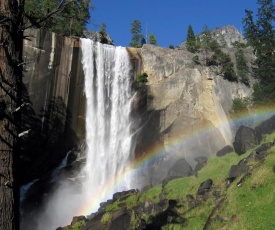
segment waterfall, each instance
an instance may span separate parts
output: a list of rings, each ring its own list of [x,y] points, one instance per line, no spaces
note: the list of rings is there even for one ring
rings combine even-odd
[[[90,214],[98,209],[100,202],[103,202],[112,197],[113,193],[120,191],[128,190],[135,187],[131,185],[130,179],[126,177],[133,155],[134,144],[131,132],[132,125],[130,117],[131,107],[131,101],[133,94],[131,90],[132,80],[132,70],[129,57],[126,48],[104,45],[92,41],[88,39],[81,39],[82,59],[83,68],[85,76],[85,92],[87,100],[86,107],[86,163],[82,170],[74,177],[66,177],[61,180],[51,180],[50,183],[55,183],[55,188],[54,192],[43,197],[45,204],[36,211],[28,215],[21,224],[21,230],[47,230],[70,224],[73,216]],[[52,173],[58,175],[59,170],[67,160],[63,160],[59,168]],[[85,162],[83,158],[80,162]]]
[[[130,180],[124,179],[124,181],[120,181],[133,154],[131,136],[131,123],[130,114],[132,93],[131,88],[132,77],[131,76],[131,66],[129,57],[126,48],[100,44],[88,39],[81,39],[82,56],[82,61],[85,77],[85,92],[87,100],[86,119],[87,161],[85,171],[87,178],[85,189],[86,194],[91,197],[98,197],[98,194],[103,195],[103,200],[110,197],[116,191],[126,190],[131,188]],[[118,182],[121,182],[117,187]]]

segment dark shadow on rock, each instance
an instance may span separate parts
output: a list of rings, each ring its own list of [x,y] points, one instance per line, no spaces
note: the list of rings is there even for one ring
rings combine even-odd
[[[238,130],[236,133],[235,137],[235,141],[233,143],[234,148],[235,152],[239,155],[243,154],[248,150],[260,143],[261,139],[254,129],[247,127],[242,125]]]
[[[226,146],[218,151],[217,150],[216,156],[220,157],[225,155],[235,150],[231,147],[233,146],[228,145]]]

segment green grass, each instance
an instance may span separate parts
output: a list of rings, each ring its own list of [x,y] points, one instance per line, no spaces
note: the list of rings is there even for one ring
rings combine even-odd
[[[156,203],[160,201],[160,198],[159,197],[162,192],[162,185],[160,184],[150,189],[146,192],[142,194],[141,195],[139,199],[139,202],[143,203],[147,201],[154,203]]]
[[[128,198],[124,199],[123,198],[123,197],[117,200],[112,204],[106,206],[105,211],[109,212],[117,210],[121,208],[121,206],[125,206],[129,209],[136,205],[137,205],[138,198],[138,194],[132,194],[126,197]]]
[[[273,147],[270,152],[265,161],[262,165],[256,168],[252,172],[252,176],[246,179],[242,186],[238,188],[236,185],[236,182],[230,187],[227,193],[228,203],[227,207],[224,211],[224,214],[229,216],[234,214],[238,217],[236,222],[233,224],[228,224],[229,229],[239,229],[237,223],[243,226],[247,229],[274,229],[275,227],[275,175],[271,168],[275,165],[275,148]]]
[[[196,176],[175,179],[171,181],[162,189],[162,183],[154,187],[143,193],[134,194],[126,198],[117,201],[113,204],[106,207],[106,211],[113,211],[119,209],[122,204],[126,205],[129,210],[135,206],[146,202],[157,203],[160,201],[160,194],[164,193],[167,200],[177,200],[177,211],[180,217],[187,220],[183,223],[173,223],[167,224],[162,228],[165,230],[179,230],[184,229],[195,230],[203,228],[210,214],[214,209],[217,203],[217,199],[211,192],[207,201],[201,200],[194,208],[189,208],[186,198],[186,194],[191,194],[195,199],[198,188],[201,183],[209,178],[213,180],[213,190],[219,191],[221,196],[227,198],[214,213],[213,217],[219,215],[223,221],[213,219],[208,229],[213,230],[219,229],[226,226],[226,228],[231,230],[248,229],[256,229],[275,230],[275,175],[272,169],[275,164],[275,146],[270,150],[268,155],[263,162],[249,162],[248,164],[253,166],[251,173],[244,181],[240,187],[237,186],[238,178],[227,189],[225,181],[228,176],[231,166],[237,164],[242,159],[248,156],[258,146],[239,156],[233,152],[221,157],[213,156],[209,158],[205,167],[200,170]],[[272,142],[275,138],[275,133],[265,137],[261,144],[267,142]],[[149,216],[142,216],[146,221],[150,221]]]
[[[77,222],[72,226],[68,226],[62,229],[65,230],[77,230],[81,229],[81,227],[85,226],[85,223],[87,223],[83,220],[81,220]]]

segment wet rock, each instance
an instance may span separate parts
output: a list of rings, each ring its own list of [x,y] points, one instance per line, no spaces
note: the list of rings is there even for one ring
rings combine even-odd
[[[75,225],[78,221],[80,221],[84,220],[86,223],[87,220],[85,216],[77,216],[73,217],[73,219],[71,223],[71,226]]]
[[[195,207],[201,202],[199,200],[195,199],[192,195],[188,194],[187,193],[186,197],[188,204],[188,208],[190,208],[190,209]]]
[[[139,192],[140,191],[136,189],[132,189],[127,191],[118,192],[114,194],[113,195],[113,201],[115,201],[127,195],[131,195]]]
[[[145,193],[146,192],[154,186],[150,183],[148,183],[148,184],[144,186],[141,190],[142,193]]]
[[[194,159],[196,160],[194,161],[197,161],[197,165],[196,165],[194,170],[197,172],[203,168],[207,163],[207,157],[198,157]]]
[[[238,130],[236,133],[235,137],[235,141],[233,143],[234,149],[237,154],[240,155],[244,153],[248,150],[255,146],[255,145],[259,144],[259,140],[256,134],[256,131],[253,129],[242,125]]]
[[[229,173],[229,174],[228,178],[232,181],[236,178],[248,172],[249,170],[249,166],[245,164],[237,164],[239,165],[235,165],[231,166]]]
[[[218,151],[217,150],[216,156],[219,156],[220,157],[225,155],[233,151],[234,151],[232,146],[228,145],[226,146]]]
[[[177,176],[182,177],[186,177],[192,175],[193,171],[192,168],[187,161],[183,158],[182,158],[178,160],[177,160],[175,164],[173,166],[169,171],[167,176],[168,178],[173,176],[173,177]]]
[[[203,195],[210,191],[212,188],[213,183],[212,179],[207,179],[207,180],[201,183],[198,189],[197,194],[198,195]]]
[[[104,210],[108,205],[113,204],[113,200],[110,199],[105,202],[102,202],[98,205],[100,206],[99,211]]]
[[[275,115],[270,118],[264,121],[259,125],[255,127],[256,132],[262,135],[265,134],[269,134],[275,131]]]
[[[109,224],[108,223],[109,227],[106,229],[111,230],[126,230],[130,229],[131,216],[127,209],[121,209],[123,210],[119,210],[112,213],[113,217],[113,218]]]
[[[265,143],[261,145],[261,146],[256,149],[255,150],[256,153],[258,154],[264,152],[265,152],[270,149],[273,145],[273,143],[271,142],[267,142],[269,143]]]

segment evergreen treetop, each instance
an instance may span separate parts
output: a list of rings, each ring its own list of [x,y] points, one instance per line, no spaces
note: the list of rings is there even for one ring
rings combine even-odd
[[[253,71],[254,76],[260,81],[253,86],[254,90],[253,97],[254,101],[261,102],[261,101],[268,102],[274,102],[275,98],[275,54],[274,50],[275,44],[275,34],[274,27],[275,11],[275,7],[272,0],[258,0],[257,2],[260,6],[258,9],[257,19],[258,20],[254,21],[253,16],[253,12],[249,10],[246,10],[246,18],[243,19],[244,26],[245,36],[249,43],[254,49],[256,56],[255,67]]]

